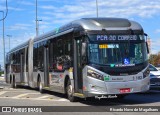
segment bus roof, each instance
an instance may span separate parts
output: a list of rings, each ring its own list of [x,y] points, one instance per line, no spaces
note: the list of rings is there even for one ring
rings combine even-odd
[[[53,38],[59,36],[63,34],[68,33],[74,30],[74,28],[78,28],[84,30],[100,30],[104,29],[109,30],[118,30],[127,29],[138,30],[143,31],[143,29],[140,24],[134,21],[131,21],[127,19],[121,18],[81,18],[83,19],[76,20],[69,23],[63,26],[61,26],[61,27],[49,32],[41,35],[34,38],[34,41],[37,41],[42,40],[46,38],[51,37]],[[29,41],[26,42],[16,47],[9,52],[12,52],[20,48],[26,46]]]
[[[129,19],[119,18],[81,18],[83,19],[76,20],[69,23],[65,25],[60,27],[61,28],[56,28],[56,29],[45,34],[43,34],[37,37],[35,37],[34,41],[37,41],[48,37],[51,36],[57,35],[68,30],[75,28],[79,28],[83,30],[100,30],[104,29],[109,30],[114,30],[112,29],[117,30],[115,29],[119,30],[126,29],[138,30],[143,31],[143,29],[140,24],[136,23],[138,22],[127,20]]]
[[[9,54],[23,48],[28,46],[28,44],[30,40],[27,40],[27,41],[17,46],[10,50],[7,54]]]

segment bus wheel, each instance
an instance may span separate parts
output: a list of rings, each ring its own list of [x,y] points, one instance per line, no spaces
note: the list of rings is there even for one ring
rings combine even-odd
[[[15,77],[13,77],[13,79],[11,81],[11,88],[17,88],[17,85],[15,81]]]
[[[38,83],[38,88],[40,93],[44,93],[43,87],[40,77]]]
[[[73,91],[74,93],[73,88],[71,84],[70,80],[68,80],[67,87],[66,92],[67,90],[67,96],[70,101],[70,102],[74,102],[78,99],[74,96],[73,95]]]

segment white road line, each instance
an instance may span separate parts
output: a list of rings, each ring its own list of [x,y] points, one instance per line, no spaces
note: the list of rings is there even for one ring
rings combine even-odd
[[[1,95],[5,94],[5,93],[9,91],[1,91],[0,94]]]
[[[29,93],[33,94],[31,93],[37,94],[41,94],[41,93],[29,91],[8,91],[7,89],[7,92],[20,93],[26,93],[31,94]]]
[[[37,99],[43,99],[48,97],[50,96],[43,96],[36,98]]]
[[[69,101],[69,100],[64,98],[60,99],[52,98],[54,99],[49,99],[50,96],[49,95],[47,96],[48,95],[37,97],[39,98],[26,98],[24,97],[28,95],[29,96],[31,94],[41,94],[39,93],[22,93],[24,94],[20,94],[12,97],[0,97],[0,99],[23,99],[36,100],[50,101]],[[0,95],[2,95],[9,92],[11,91],[0,91]],[[12,92],[16,92],[18,91],[14,91]]]
[[[70,101],[67,99],[57,99],[59,100],[54,100],[57,101]]]
[[[20,94],[16,96],[10,98],[18,98],[28,95],[28,93],[24,93],[26,94]]]
[[[50,99],[52,100],[48,99],[44,99],[30,98],[20,98],[6,97],[0,97],[0,99],[12,99],[25,100],[29,100],[42,101],[68,101],[69,103],[69,100],[65,99]]]
[[[31,94],[39,94],[37,93],[26,93],[22,94],[21,94],[10,98],[18,98]]]

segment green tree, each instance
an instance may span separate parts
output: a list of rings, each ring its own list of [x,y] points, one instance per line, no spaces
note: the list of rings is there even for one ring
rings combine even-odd
[[[153,64],[154,66],[158,66],[160,63],[160,52],[156,54],[151,54],[149,58],[149,63]]]

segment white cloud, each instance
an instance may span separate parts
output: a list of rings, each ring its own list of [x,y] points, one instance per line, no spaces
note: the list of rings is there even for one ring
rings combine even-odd
[[[159,38],[155,40],[151,40],[151,53],[154,54],[158,53],[160,50],[159,45],[160,47],[159,43],[160,45],[160,38]]]
[[[49,25],[40,25],[39,28],[39,34],[42,34],[48,32],[48,29],[54,30],[52,29],[56,28],[52,26],[52,27]]]
[[[20,4],[24,2],[22,0],[20,1],[20,0],[18,0],[15,2],[15,1],[12,0],[8,0],[8,11],[9,11],[9,13],[13,11],[23,11],[25,9],[19,8]],[[6,11],[6,0],[2,0],[0,1],[0,10]],[[14,5],[12,2],[16,3],[16,5],[14,6]],[[27,1],[26,4],[27,4]],[[17,2],[17,3],[16,2]]]
[[[53,18],[49,16],[41,16],[37,18],[42,20],[43,23],[44,21],[45,20],[51,20]]]
[[[40,2],[56,2],[58,0],[37,0]]]
[[[31,5],[32,6],[36,4],[33,2],[26,1],[22,1],[18,4],[27,5]]]
[[[156,33],[160,33],[160,29],[158,29],[154,32]]]
[[[35,33],[34,33],[30,31],[31,32],[27,31],[29,32],[26,32],[22,34],[16,35],[10,38],[10,42],[11,42],[10,47],[11,49],[22,43],[23,43],[31,38],[33,38],[35,35]],[[6,42],[6,49],[10,48],[9,47],[9,43],[8,45],[9,42],[7,40]],[[7,49],[7,51],[8,51],[8,50]]]
[[[20,8],[16,7],[18,8],[14,7],[8,7],[9,12],[10,10],[15,11],[23,11],[25,9]]]
[[[13,31],[18,30],[28,30],[30,26],[31,27],[33,25],[27,24],[15,24],[13,25],[9,27],[8,26],[8,30],[15,30]]]
[[[0,3],[3,3],[7,0],[1,0]]]
[[[49,4],[51,5],[39,5],[39,9],[43,11],[41,13],[42,15],[38,17],[38,19],[42,19],[42,22],[39,23],[40,30],[39,30],[41,33],[46,32],[50,30],[52,30],[56,27],[65,24],[74,20],[86,17],[96,17],[96,2],[92,0],[81,0],[67,1],[69,0],[61,1],[54,1],[46,0],[51,3]],[[160,14],[160,0],[151,0],[153,1],[145,0],[124,0],[120,2],[118,1],[120,0],[108,0],[106,1],[102,0],[98,0],[99,10],[99,17],[120,17],[122,18],[135,19],[133,18],[139,16],[141,21],[145,20],[146,18],[150,18],[158,14],[158,11]],[[45,2],[45,0],[40,0],[40,2]],[[54,2],[59,3],[61,4],[54,4]],[[35,25],[35,20],[34,23]],[[117,4],[118,2],[118,6]]]
[[[35,35],[36,34],[31,31],[28,31],[22,34],[14,35],[10,38],[10,49],[11,49],[22,43],[23,43],[31,38],[33,38]],[[3,58],[3,50],[2,39],[0,39],[0,63],[2,66],[4,61]],[[9,50],[9,40],[6,36],[5,41],[5,52],[7,53]]]
[[[158,54],[156,53],[160,52],[155,49],[151,49],[151,52],[149,53],[154,54]]]
[[[147,0],[125,0],[121,1],[117,0],[108,0],[106,1],[102,0],[98,0],[99,10],[99,16],[102,17],[116,17],[133,18],[134,16],[138,16],[144,19],[146,18],[150,18],[159,13],[160,13],[160,0],[151,0],[153,1]],[[92,0],[76,0],[72,2],[67,2],[69,3],[64,5],[58,6],[54,5],[45,6],[47,5],[41,6],[39,7],[46,10],[45,11],[44,14],[46,15],[53,16],[54,18],[53,23],[58,22],[56,23],[63,24],[65,23],[63,22],[68,22],[71,20],[72,20],[85,17],[96,17],[96,2]],[[62,0],[61,2],[63,2]]]
[[[61,2],[66,3],[70,2],[72,1],[64,0],[63,1],[57,0],[38,0],[38,2],[43,2],[47,3],[45,2],[56,3],[63,3]]]
[[[0,11],[5,11],[6,9],[7,8],[3,5],[0,5]]]
[[[48,6],[44,5],[46,6],[40,6],[38,7],[46,10],[56,10],[57,8],[51,5],[46,5]]]

